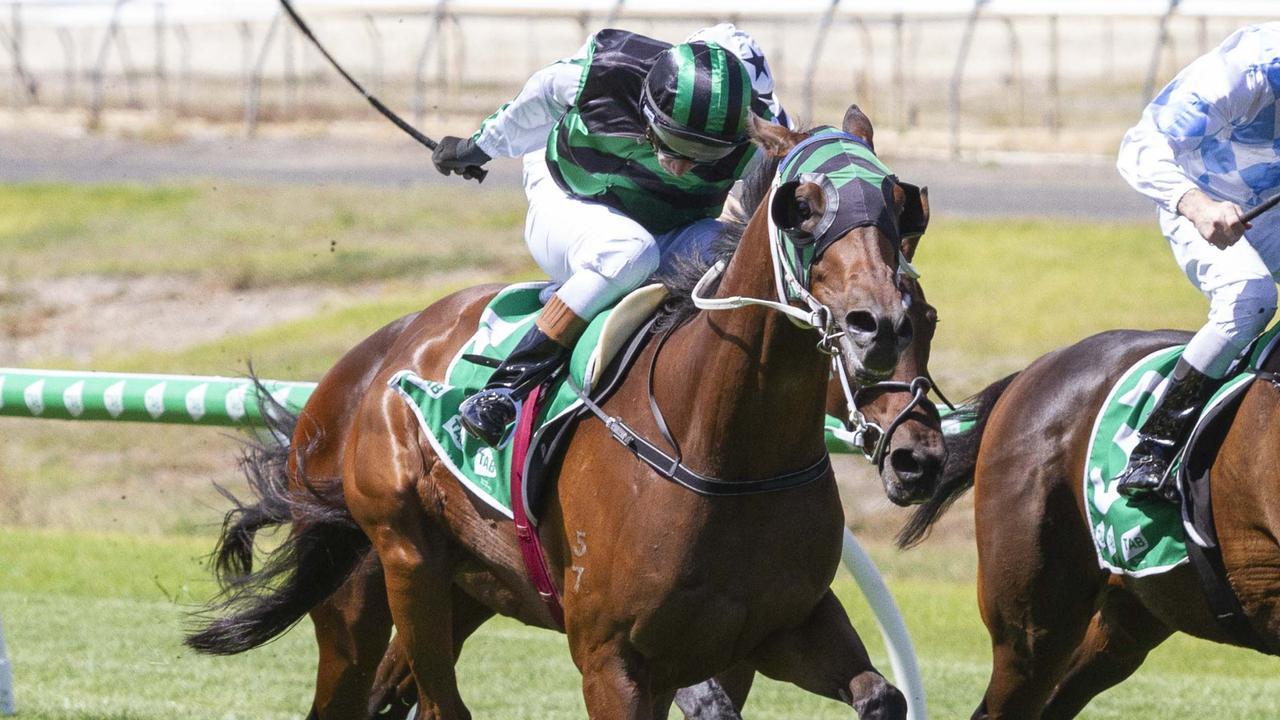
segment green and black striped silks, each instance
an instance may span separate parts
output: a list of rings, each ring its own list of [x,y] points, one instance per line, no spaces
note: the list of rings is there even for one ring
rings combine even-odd
[[[615,207],[656,235],[700,219],[718,216],[733,182],[744,173],[756,149],[750,142],[730,143],[729,138],[745,137],[748,108],[767,119],[772,119],[766,104],[753,98],[745,66],[732,54],[713,44],[695,43],[705,49],[705,68],[718,68],[726,87],[711,93],[710,80],[699,90],[697,51],[689,68],[695,80],[682,86],[677,77],[671,110],[702,122],[700,133],[716,132],[728,151],[714,162],[699,163],[679,177],[662,170],[652,143],[645,137],[648,124],[643,107],[646,79],[672,45],[619,29],[598,32],[591,41],[577,98],[552,129],[546,156],[554,180],[569,194]],[[688,88],[681,101],[681,87]],[[727,91],[737,87],[735,96]]]

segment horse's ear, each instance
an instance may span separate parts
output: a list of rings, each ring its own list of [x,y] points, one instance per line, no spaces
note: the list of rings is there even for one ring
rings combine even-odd
[[[862,138],[874,152],[874,145],[873,140],[874,130],[871,122],[867,115],[855,104],[851,104],[845,114],[842,125],[843,132]]]
[[[780,158],[785,156],[794,146],[805,139],[805,134],[794,132],[782,125],[765,120],[754,113],[749,113],[748,132],[751,139],[771,156]]]
[[[927,227],[930,215],[928,188],[899,182],[896,189],[902,193],[899,217],[899,224],[902,254],[910,262]]]

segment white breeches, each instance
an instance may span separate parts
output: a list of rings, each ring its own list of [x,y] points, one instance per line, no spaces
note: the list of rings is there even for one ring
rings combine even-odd
[[[1280,268],[1280,214],[1267,213],[1256,219],[1243,239],[1225,249],[1218,249],[1203,239],[1192,223],[1184,217],[1161,210],[1159,216],[1161,228],[1169,242],[1176,261],[1190,280],[1209,300],[1208,322],[1197,332],[1183,356],[1194,368],[1211,377],[1223,377],[1232,362],[1269,323],[1277,308],[1277,272]]]
[[[713,219],[701,220],[656,236],[618,210],[602,204],[582,200],[565,193],[551,177],[542,151],[524,156],[524,185],[529,204],[525,228],[525,241],[535,261],[559,287],[554,293],[580,317],[589,320],[602,310],[642,284],[669,259],[682,254],[704,252],[720,230],[720,223]]]

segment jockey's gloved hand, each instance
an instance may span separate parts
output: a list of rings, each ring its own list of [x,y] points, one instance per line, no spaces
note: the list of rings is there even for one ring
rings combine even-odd
[[[479,148],[471,138],[464,139],[452,136],[444,136],[439,142],[433,153],[432,160],[437,170],[444,175],[456,174],[466,176],[469,170],[477,170],[491,159],[489,155]]]

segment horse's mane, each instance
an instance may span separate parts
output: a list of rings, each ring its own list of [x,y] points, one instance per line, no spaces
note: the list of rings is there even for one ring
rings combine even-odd
[[[666,287],[670,295],[653,326],[654,332],[661,332],[680,325],[689,320],[697,311],[691,297],[694,286],[717,261],[732,257],[754,213],[767,196],[780,159],[763,154],[762,159],[753,172],[743,178],[743,186],[737,203],[728,204],[729,212],[721,217],[722,229],[712,242],[707,253],[692,253],[674,258],[669,268],[655,278]]]

